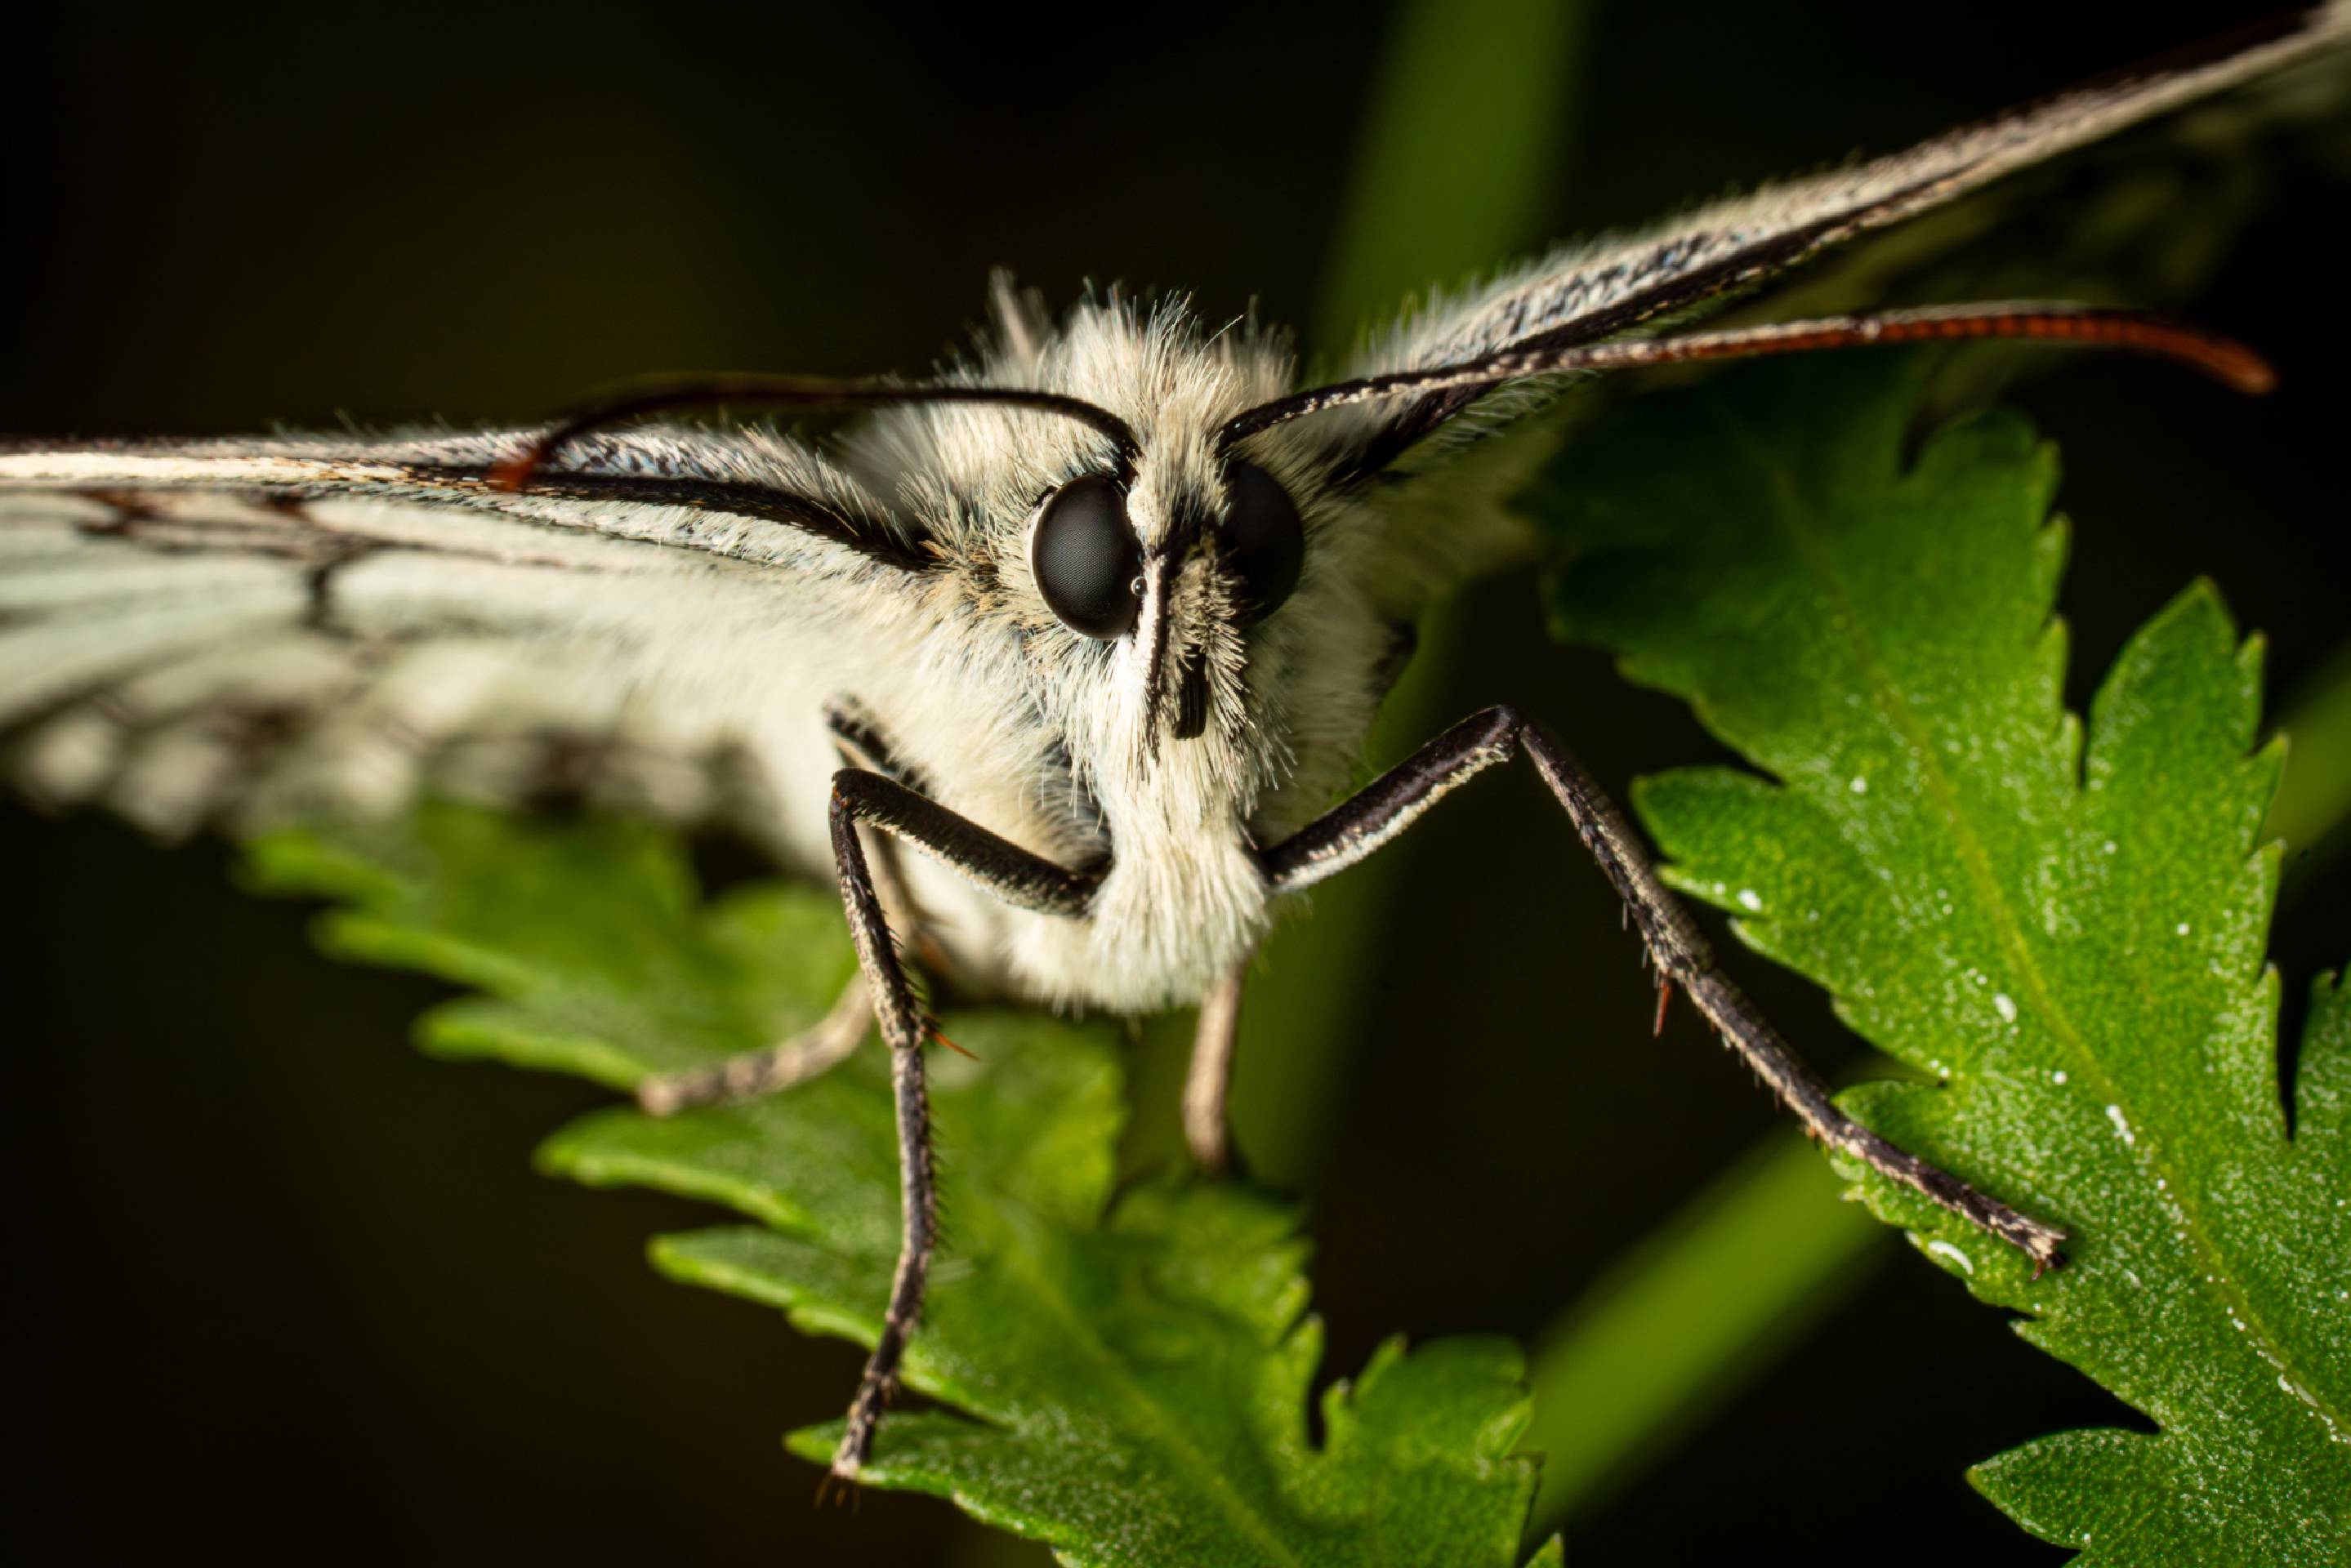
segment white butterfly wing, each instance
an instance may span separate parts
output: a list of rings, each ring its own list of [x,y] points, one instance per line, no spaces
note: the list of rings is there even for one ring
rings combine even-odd
[[[484,483],[489,466],[521,443],[510,436],[108,444],[0,451],[0,728],[16,731],[11,763],[19,784],[51,803],[101,800],[162,834],[280,805],[388,807],[426,782],[505,796],[555,791],[684,816],[737,805],[753,826],[795,836],[767,807],[787,775],[832,765],[816,719],[861,625],[929,557],[850,480],[807,450],[760,432],[664,431],[585,440],[525,495],[501,494]]]
[[[2324,7],[2051,97],[1893,154],[1719,202],[1644,232],[1562,248],[1455,300],[1438,302],[1372,348],[1361,370],[1366,374],[1452,364],[1508,348],[1559,347],[1604,337],[1729,293],[1846,242],[1954,202],[2017,171],[2091,144],[2153,118],[2351,43],[2351,0],[2335,0]]]

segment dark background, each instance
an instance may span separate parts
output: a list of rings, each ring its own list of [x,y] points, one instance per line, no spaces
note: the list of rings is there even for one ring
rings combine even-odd
[[[1206,310],[1312,322],[1385,24],[1365,5],[1114,6],[1066,24],[988,6],[955,19],[863,6],[168,6],[126,4],[16,43],[2,430],[246,431],[276,421],[527,418],[647,369],[918,369],[976,319],[991,265],[1066,300],[1086,278],[1192,288]],[[218,843],[159,852],[104,821],[47,822],[0,813],[7,897],[5,1314],[11,1464],[0,1472],[0,1544],[15,1561],[78,1562],[229,1551],[257,1560],[1010,1563],[938,1501],[869,1494],[855,1516],[810,1510],[816,1471],[780,1454],[779,1432],[837,1413],[858,1353],[798,1338],[758,1309],[660,1283],[641,1261],[643,1237],[701,1218],[685,1204],[560,1187],[528,1172],[532,1142],[598,1096],[565,1082],[427,1064],[402,1044],[429,982],[328,965],[306,948],[302,909],[238,896]],[[1373,965],[1378,993],[1339,1083],[1332,1148],[1306,1183],[1333,1367],[1353,1367],[1387,1332],[1535,1334],[1596,1274],[1771,1124],[1771,1106],[1686,1017],[1652,1046],[1646,988],[1597,877],[1497,880],[1563,834],[1522,780],[1418,830]],[[2296,174],[2194,312],[2274,356],[2284,389],[2255,403],[2137,363],[2080,362],[2020,394],[2065,454],[2077,701],[2132,627],[2199,572],[2272,639],[2272,691],[2288,695],[2347,633],[2337,188]],[[1571,1534],[1577,1561],[1625,1564],[1816,1551],[1826,1527],[1852,1552],[1921,1563],[2054,1561],[1964,1487],[1964,1465],[2053,1427],[2136,1419],[1891,1242],[1864,1287],[1663,1464]],[[1913,136],[2265,9],[2222,5],[1912,8],[1604,5],[1552,232],[1639,220],[1684,199]],[[1479,635],[1450,676],[1456,710],[1508,699],[1551,716],[1609,784],[1712,753],[1682,710],[1543,641],[1527,582],[1476,589]],[[2292,889],[2276,940],[2290,997],[2351,950],[2351,878],[2337,866]],[[1807,987],[1745,959],[1740,971],[1824,1065],[1855,1050]]]

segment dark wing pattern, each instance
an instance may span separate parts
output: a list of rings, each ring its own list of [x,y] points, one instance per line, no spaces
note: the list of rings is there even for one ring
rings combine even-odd
[[[781,712],[806,719],[795,675],[823,679],[805,643],[817,626],[835,638],[879,591],[924,570],[931,556],[847,477],[805,449],[763,432],[658,431],[583,440],[526,495],[492,491],[484,475],[523,438],[497,435],[80,444],[0,449],[0,719],[18,785],[50,804],[100,800],[163,835],[271,806],[393,805],[425,779],[499,795],[559,791],[687,816],[712,809],[738,766],[775,745]]]

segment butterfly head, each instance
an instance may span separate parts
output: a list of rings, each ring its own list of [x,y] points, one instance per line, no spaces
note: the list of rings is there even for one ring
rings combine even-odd
[[[1391,570],[1398,513],[1363,460],[1373,421],[1262,419],[1300,398],[1286,337],[1248,324],[1212,329],[1178,300],[1144,310],[1113,296],[1051,321],[999,294],[998,332],[982,355],[925,383],[745,377],[688,378],[588,406],[502,462],[489,483],[510,491],[559,479],[558,457],[581,457],[581,438],[620,421],[699,405],[868,410],[872,417],[843,431],[841,483],[794,499],[832,535],[898,566],[872,600],[878,613],[940,622],[940,670],[987,669],[1016,680],[1081,802],[1092,800],[1113,838],[1125,839],[1121,811],[1260,834],[1284,826],[1259,811],[1270,795],[1319,797],[1344,780],[1394,663],[1399,626],[1438,587],[1429,556]]]
[[[1244,326],[1215,330],[1176,303],[1141,310],[1116,300],[1088,302],[1054,319],[998,308],[998,333],[974,363],[948,369],[939,385],[1046,389],[1096,410],[1092,421],[1007,403],[935,403],[886,411],[852,438],[856,471],[876,490],[892,491],[938,556],[958,614],[955,647],[1017,673],[1080,816],[1099,822],[1115,857],[1130,862],[1155,838],[1196,861],[1201,834],[1235,842],[1280,830],[1262,812],[1293,787],[1323,795],[1345,780],[1378,694],[1373,672],[1395,643],[1394,625],[1365,601],[1373,566],[1360,496],[1333,482],[1334,463],[1303,423],[1234,443],[1225,432],[1237,416],[1295,387],[1292,356],[1280,334]]]
[[[1306,531],[1298,504],[1280,480],[1253,463],[1235,459],[1152,492],[1141,492],[1110,473],[1081,473],[1041,497],[1027,524],[1027,559],[1037,596],[1068,633],[1100,643],[1131,642],[1148,729],[1184,742],[1197,741],[1209,731],[1211,649],[1245,642],[1248,633],[1286,606],[1300,585],[1306,557]]]

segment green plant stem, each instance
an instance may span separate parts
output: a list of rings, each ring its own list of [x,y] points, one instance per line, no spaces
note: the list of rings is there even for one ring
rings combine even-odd
[[[1499,265],[1543,237],[1547,219],[1558,210],[1592,7],[1579,0],[1490,0],[1467,6],[1433,0],[1405,0],[1394,15],[1323,291],[1314,343],[1325,355],[1353,344],[1367,325],[1386,320],[1405,296]]]
[[[2285,868],[2289,888],[2307,884],[2316,871],[2351,846],[2351,643],[2345,644],[2300,685],[2279,727],[2288,738],[2288,763],[2264,825],[2263,836],[2286,841]]]
[[[1553,1324],[1537,1348],[1531,1378],[1535,1415],[1520,1451],[1543,1455],[1542,1484],[1532,1517],[1541,1532],[1589,1514],[1734,1394],[1893,1252],[1892,1235],[1858,1205],[1838,1201],[1840,1181],[1804,1138],[1790,1128],[1772,1133],[1632,1251]]]
[[[1386,319],[1413,292],[1491,266],[1541,241],[1548,216],[1559,210],[1591,6],[1557,0],[1491,0],[1475,6],[1411,0],[1395,13],[1370,104],[1359,160],[1328,274],[1317,340],[1326,358],[1359,339],[1365,323]],[[1401,863],[1395,849],[1317,890],[1311,918],[1289,923],[1271,937],[1244,1007],[1232,1109],[1237,1141],[1257,1176],[1277,1186],[1302,1186],[1327,1144],[1346,1046],[1364,1026],[1355,996]],[[1419,653],[1384,705],[1366,753],[1373,768],[1388,766],[1430,736],[1443,719],[1458,612],[1447,606],[1426,619]]]

